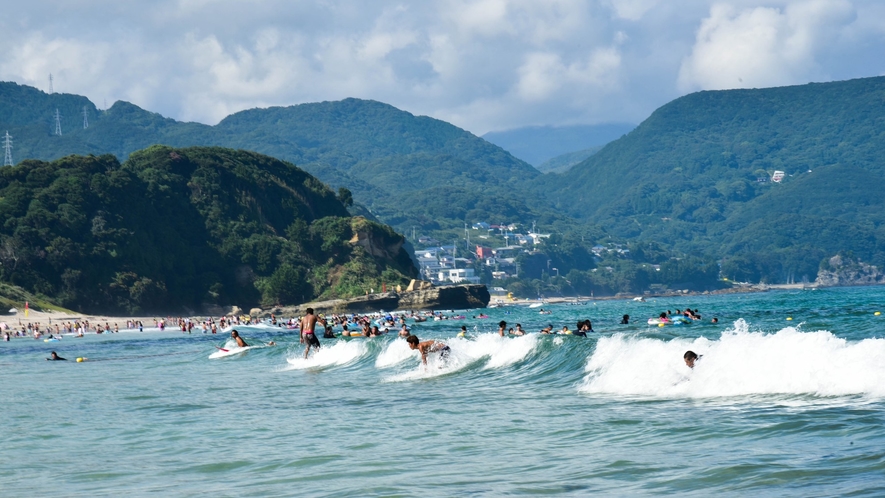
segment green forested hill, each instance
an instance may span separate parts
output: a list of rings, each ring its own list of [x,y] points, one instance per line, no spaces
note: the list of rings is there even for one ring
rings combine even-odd
[[[681,250],[705,254],[728,260],[738,256],[755,262],[744,271],[774,281],[806,277],[813,279],[822,256],[846,249],[869,261],[885,262],[885,239],[881,228],[885,219],[882,190],[885,173],[885,77],[769,89],[701,92],[682,97],[658,109],[636,129],[562,175],[545,175],[543,189],[570,193],[555,205],[577,216],[591,218],[618,235],[658,241]],[[776,169],[788,174],[781,184],[756,181],[769,178]]]
[[[357,295],[383,282],[402,283],[417,273],[403,247],[403,238],[388,227],[348,215],[345,206],[326,185],[291,164],[252,152],[209,147],[177,149],[161,145],[132,153],[122,165],[114,156],[68,156],[52,162],[29,160],[0,170],[0,280],[48,297],[68,308],[93,312],[130,312],[195,309],[204,304],[268,304],[303,302],[314,297]],[[385,251],[384,257],[369,254],[359,242],[367,239]]]
[[[420,199],[432,194],[444,202],[449,190],[437,188],[442,185],[471,192],[473,196],[505,200],[517,186],[540,175],[538,171],[496,146],[448,123],[427,117],[415,116],[383,103],[354,99],[243,111],[229,116],[216,126],[177,122],[120,101],[105,111],[100,111],[84,97],[60,94],[46,94],[33,88],[9,83],[0,83],[0,134],[7,129],[14,139],[13,155],[16,162],[26,158],[52,160],[71,154],[113,154],[123,161],[132,152],[154,144],[163,144],[177,147],[214,145],[251,150],[292,162],[334,188],[346,187],[352,191],[357,202],[366,206],[384,222],[404,230],[413,226],[442,227],[462,227],[463,223],[477,221],[446,217],[428,221],[420,205],[401,201],[403,194]],[[501,222],[519,221],[492,202],[481,217]],[[62,136],[53,136],[55,108],[62,115]],[[545,207],[538,213],[534,217],[549,218],[559,216]],[[89,128],[83,129],[83,108],[89,120]]]
[[[292,162],[334,188],[345,187],[377,218],[404,233],[416,226],[425,233],[436,229],[448,238],[469,222],[537,224],[542,230],[556,232],[561,243],[547,243],[544,269],[591,270],[595,263],[588,250],[596,243],[653,243],[671,257],[690,255],[721,263],[724,275],[741,280],[779,282],[814,278],[821,259],[840,251],[850,251],[863,260],[885,266],[885,211],[880,191],[885,180],[885,77],[779,88],[701,92],[682,97],[658,109],[638,127],[563,174],[543,174],[503,150],[448,123],[403,112],[387,104],[356,99],[243,111],[230,116],[215,126],[177,122],[120,101],[102,112],[82,97],[52,94],[9,83],[0,83],[0,133],[8,129],[15,142],[13,157],[52,160],[71,154],[112,154],[122,161],[135,151],[156,143],[172,146],[213,145],[253,150]],[[62,137],[52,135],[55,108],[62,114]],[[782,184],[766,181],[776,169],[787,173]],[[574,255],[559,257],[565,246],[574,249]],[[83,107],[89,119],[89,129],[83,129]],[[655,263],[637,259],[636,264]]]

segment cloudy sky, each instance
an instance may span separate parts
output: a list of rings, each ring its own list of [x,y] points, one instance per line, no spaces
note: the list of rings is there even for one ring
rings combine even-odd
[[[885,0],[710,1],[706,0],[437,0],[433,1],[343,0],[284,1],[192,0],[31,0],[7,3],[0,15],[0,79],[49,90],[48,74],[53,73],[55,91],[85,95],[100,107],[121,99],[177,119],[212,124],[241,109],[356,97],[383,101],[410,112],[444,119],[478,134],[523,126],[640,122],[656,108],[677,97],[697,90],[764,87],[885,75]]]

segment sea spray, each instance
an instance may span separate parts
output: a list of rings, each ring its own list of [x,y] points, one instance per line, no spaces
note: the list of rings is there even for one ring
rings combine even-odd
[[[829,331],[804,332],[795,327],[784,328],[774,333],[750,332],[745,320],[737,320],[733,329],[723,332],[717,341],[704,338],[663,340],[633,337],[621,334],[600,338],[586,365],[586,377],[579,391],[590,394],[633,395],[670,398],[699,398],[762,395],[805,395],[828,396],[864,395],[874,398],[885,398],[885,339],[869,339],[850,341],[835,336]],[[682,358],[687,349],[701,355],[694,369],[687,367]]]
[[[427,354],[427,365],[420,364],[420,357],[416,352],[409,350],[418,365],[408,370],[389,377],[386,381],[395,382],[431,378],[458,372],[472,365],[482,365],[482,370],[497,369],[513,365],[527,358],[535,350],[538,343],[538,335],[531,335],[516,337],[501,337],[496,334],[491,333],[469,338],[453,338],[445,340],[451,351],[444,360],[437,354]],[[406,356],[395,340],[378,358],[375,365],[380,367],[404,363],[410,356]]]
[[[303,348],[295,347],[295,353],[286,360],[289,365],[285,370],[294,370],[313,369],[346,365],[356,361],[368,352],[368,347],[364,341],[358,340],[352,341],[339,341],[312,351],[308,358],[303,358]]]
[[[399,364],[411,358],[415,358],[418,353],[410,349],[408,343],[401,337],[390,342],[377,357],[375,363],[376,368],[388,368]]]

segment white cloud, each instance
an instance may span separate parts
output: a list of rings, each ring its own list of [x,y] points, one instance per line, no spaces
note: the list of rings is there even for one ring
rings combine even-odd
[[[821,75],[822,70],[817,63],[817,55],[833,41],[855,18],[852,6],[847,0],[818,0],[810,2],[789,3],[785,8],[757,7],[741,10],[725,4],[718,4],[711,7],[709,17],[703,20],[697,33],[695,46],[682,63],[679,76],[680,87],[685,91],[700,89],[720,89],[777,86],[804,82]]]
[[[876,0],[731,0],[724,3],[713,0],[666,2],[659,0],[445,0],[439,2],[334,0],[245,2],[236,0],[158,0],[139,2],[29,0],[12,4],[0,21],[1,78],[48,89],[48,73],[56,75],[56,90],[85,95],[97,103],[121,99],[174,118],[214,123],[230,113],[256,106],[285,105],[353,97],[377,99],[411,112],[445,119],[476,133],[525,125],[640,121],[659,106],[690,90],[775,85],[882,74],[885,70],[885,4]]]
[[[645,14],[659,3],[659,0],[607,0],[616,16],[627,20],[636,21],[640,20]]]

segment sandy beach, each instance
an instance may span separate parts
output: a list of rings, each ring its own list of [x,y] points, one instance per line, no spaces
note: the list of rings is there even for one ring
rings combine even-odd
[[[120,316],[80,313],[70,314],[57,311],[46,312],[42,311],[30,310],[26,318],[23,309],[15,313],[0,316],[0,323],[5,323],[11,328],[25,326],[29,323],[45,325],[59,323],[87,321],[92,325],[108,324],[112,330],[116,324],[121,329],[126,328],[126,321],[142,322],[146,328],[153,328],[159,320],[164,319],[167,327],[175,327],[179,318],[213,318],[217,320],[221,316],[196,315],[192,316],[178,315]],[[695,292],[677,292],[649,295],[584,296],[550,297],[542,299],[523,299],[512,301],[501,300],[497,302],[494,296],[488,305],[503,304],[525,306],[540,302],[556,304],[575,302],[621,300],[631,300],[637,297],[646,299],[662,297],[762,292],[770,290],[800,290],[806,288],[817,288],[815,284],[799,283],[797,284],[750,284],[743,286],[720,290],[701,293]]]

